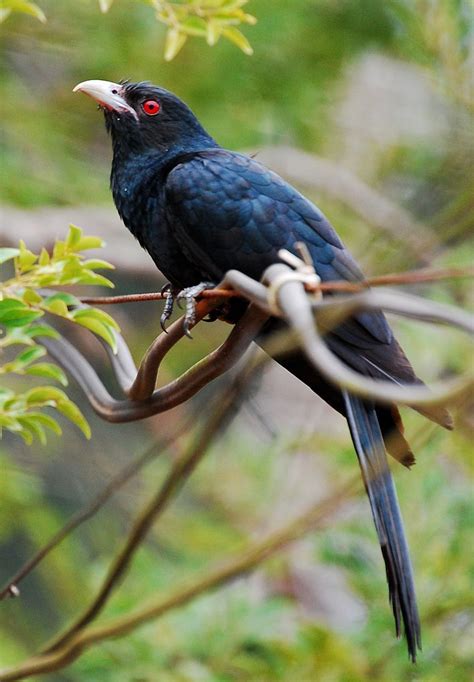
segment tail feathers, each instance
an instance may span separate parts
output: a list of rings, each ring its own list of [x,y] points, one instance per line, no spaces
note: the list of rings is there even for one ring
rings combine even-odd
[[[432,405],[434,406],[423,406],[413,405],[412,407],[421,414],[430,420],[448,430],[454,430],[454,425],[453,418],[446,408],[442,406]]]
[[[403,624],[409,655],[412,661],[416,660],[417,650],[421,648],[421,634],[410,558],[394,484],[388,464],[383,439],[375,408],[344,392],[346,413],[353,441],[358,457],[376,528],[386,568],[389,596],[394,615],[397,636],[401,635]]]

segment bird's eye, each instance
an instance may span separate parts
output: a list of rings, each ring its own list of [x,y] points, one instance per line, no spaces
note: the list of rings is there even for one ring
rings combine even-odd
[[[148,100],[144,102],[142,106],[143,110],[147,115],[152,116],[158,114],[161,108],[160,103],[154,100]]]

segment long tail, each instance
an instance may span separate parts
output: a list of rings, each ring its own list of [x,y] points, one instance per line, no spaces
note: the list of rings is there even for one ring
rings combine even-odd
[[[395,619],[397,637],[401,635],[401,623],[403,623],[410,658],[414,663],[417,653],[417,649],[421,649],[421,633],[411,563],[400,510],[393,481],[387,460],[383,439],[375,408],[355,397],[344,392],[345,407],[352,438],[358,457],[376,528],[386,568],[389,596]]]

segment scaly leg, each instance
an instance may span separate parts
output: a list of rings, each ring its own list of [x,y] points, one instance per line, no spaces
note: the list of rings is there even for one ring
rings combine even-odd
[[[213,288],[217,285],[212,282],[202,282],[197,285],[183,289],[177,294],[176,299],[177,303],[181,308],[181,302],[185,301],[185,315],[183,325],[185,334],[190,338],[192,338],[190,330],[196,322],[196,299],[204,290]]]

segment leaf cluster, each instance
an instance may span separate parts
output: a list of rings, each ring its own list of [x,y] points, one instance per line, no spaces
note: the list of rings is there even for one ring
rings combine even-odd
[[[103,339],[115,350],[117,324],[110,315],[100,310],[82,305],[77,297],[69,292],[52,290],[48,287],[80,285],[92,285],[113,286],[112,281],[96,271],[114,267],[104,260],[84,257],[83,251],[103,247],[103,242],[99,237],[85,236],[80,228],[71,225],[66,239],[56,241],[51,255],[45,248],[38,254],[32,253],[21,240],[18,248],[0,248],[0,265],[12,260],[14,269],[13,275],[0,283],[0,359],[7,348],[15,346],[26,346],[12,358],[0,365],[0,375],[18,375],[30,377],[41,377],[67,386],[67,379],[62,369],[50,362],[39,361],[47,354],[40,340],[45,337],[57,337],[58,333],[41,319],[48,315],[63,318],[88,329]],[[33,388],[22,393],[0,386],[0,432],[4,428],[20,436],[29,444],[36,436],[43,444],[46,440],[45,427],[60,435],[61,430],[55,419],[43,412],[44,408],[53,408],[71,420],[89,437],[90,429],[82,413],[63,391],[55,387],[46,385]]]
[[[249,0],[183,0],[176,2],[169,2],[165,0],[142,0],[145,4],[149,5],[155,10],[156,18],[167,27],[167,31],[164,50],[164,57],[166,61],[171,61],[183,47],[189,37],[197,37],[204,38],[209,46],[215,45],[222,36],[234,44],[247,55],[253,54],[253,50],[248,40],[237,27],[242,24],[254,25],[257,20],[253,15],[246,13],[242,8]],[[47,21],[44,13],[36,3],[23,0],[0,0],[0,24],[13,12],[28,14],[37,18],[42,22]],[[111,7],[115,0],[98,0],[101,11],[105,14]]]

